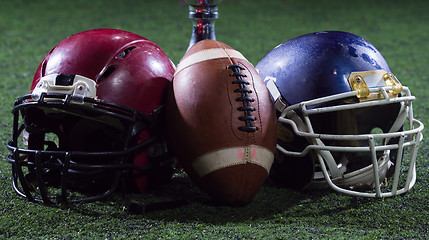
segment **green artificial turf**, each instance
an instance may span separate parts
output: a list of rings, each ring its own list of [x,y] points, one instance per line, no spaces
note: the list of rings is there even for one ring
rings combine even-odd
[[[127,0],[59,1],[49,0],[27,1],[22,0],[10,1],[2,0],[0,6],[0,230],[0,238],[27,239],[120,239],[139,238],[158,239],[307,239],[311,238],[340,239],[396,239],[401,238],[422,239],[429,238],[428,191],[429,165],[428,141],[423,139],[417,159],[418,180],[411,192],[394,198],[378,199],[362,199],[329,191],[321,192],[297,192],[265,185],[250,204],[244,207],[227,207],[218,205],[196,188],[183,172],[178,172],[169,184],[142,195],[135,195],[131,197],[149,204],[186,198],[189,203],[177,208],[150,212],[145,214],[131,214],[125,209],[121,196],[116,195],[106,201],[86,204],[48,206],[41,204],[30,203],[15,194],[11,186],[10,165],[4,160],[7,152],[5,145],[11,136],[12,116],[10,112],[15,98],[28,92],[34,72],[44,55],[57,43],[71,34],[94,28],[116,28],[137,33],[157,43],[177,65],[186,50],[191,32],[191,22],[187,17],[187,6],[177,0]],[[417,99],[414,105],[414,115],[428,126],[429,108],[429,26],[428,4],[424,1],[342,1],[228,0],[219,6],[220,17],[216,23],[216,38],[239,51],[254,65],[269,51],[277,45],[289,39],[314,31],[335,30],[347,31],[364,37],[379,49],[402,84],[408,86]],[[429,136],[425,128],[423,136]]]

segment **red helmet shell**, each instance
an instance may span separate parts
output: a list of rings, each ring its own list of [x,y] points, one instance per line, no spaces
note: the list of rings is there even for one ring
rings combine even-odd
[[[51,74],[64,73],[80,75],[94,80],[97,84],[97,98],[136,109],[147,115],[161,104],[166,87],[173,77],[175,66],[159,46],[149,40],[131,32],[113,29],[96,29],[78,33],[63,40],[48,53],[42,61],[35,74],[31,88],[32,91],[42,77]]]

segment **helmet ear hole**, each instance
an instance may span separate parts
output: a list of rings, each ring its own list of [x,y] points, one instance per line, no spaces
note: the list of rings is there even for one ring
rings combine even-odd
[[[134,49],[136,48],[134,47],[130,47],[121,52],[115,57],[117,58],[124,58]]]

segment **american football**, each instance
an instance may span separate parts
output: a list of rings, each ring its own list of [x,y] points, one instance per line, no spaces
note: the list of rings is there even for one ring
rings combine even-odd
[[[268,92],[261,78],[251,63],[247,61],[243,55],[226,44],[213,40],[203,40],[192,46],[183,57],[176,70],[172,86],[167,102],[167,125],[170,145],[177,157],[180,164],[195,183],[199,185],[202,190],[221,203],[229,205],[244,205],[250,202],[256,194],[266,179],[272,164],[276,141],[276,118],[273,105]]]

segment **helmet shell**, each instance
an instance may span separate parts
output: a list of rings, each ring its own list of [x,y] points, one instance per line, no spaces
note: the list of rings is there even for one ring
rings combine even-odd
[[[80,75],[94,80],[97,84],[97,98],[136,109],[145,114],[149,114],[161,104],[167,86],[173,77],[175,66],[159,46],[147,39],[131,32],[113,29],[95,29],[78,33],[63,40],[50,51],[41,62],[35,74],[31,88],[33,90],[41,78],[46,75],[63,73]]]
[[[304,101],[346,92],[351,91],[348,79],[351,72],[358,71],[383,70],[390,72],[390,68],[381,54],[373,45],[364,39],[356,35],[350,33],[337,31],[327,31],[325,32],[317,32],[304,35],[285,42],[276,47],[263,57],[256,67],[264,82],[269,78],[274,78],[277,86],[283,98],[290,105],[296,104]]]

